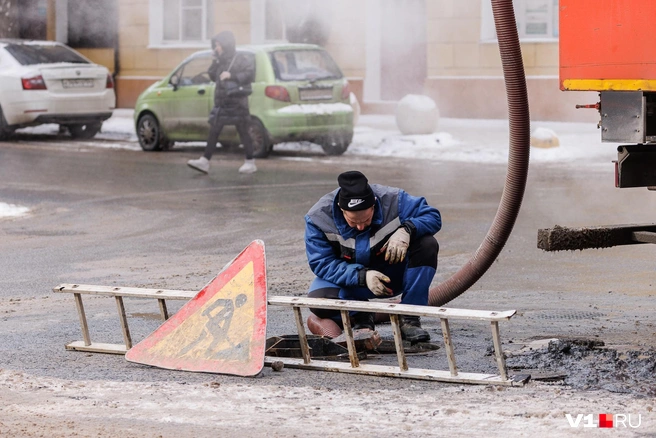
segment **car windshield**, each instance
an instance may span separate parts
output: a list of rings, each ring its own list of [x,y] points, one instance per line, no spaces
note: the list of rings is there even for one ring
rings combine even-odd
[[[270,53],[272,63],[277,79],[283,81],[294,81],[330,79],[340,79],[344,76],[337,65],[327,52],[323,50],[283,50]]]
[[[4,48],[22,65],[46,64],[51,63],[70,63],[87,64],[90,62],[74,51],[62,45],[48,45],[26,44],[9,44]]]

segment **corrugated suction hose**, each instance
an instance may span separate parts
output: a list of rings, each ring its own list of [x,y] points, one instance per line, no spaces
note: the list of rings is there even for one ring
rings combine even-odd
[[[508,171],[500,204],[493,222],[483,241],[473,256],[463,267],[447,280],[429,291],[429,306],[440,306],[456,298],[478,281],[496,259],[509,237],[519,212],[525,189],[529,163],[530,139],[530,118],[525,75],[513,7],[512,0],[491,0],[502,63],[508,103],[509,117],[509,148]]]

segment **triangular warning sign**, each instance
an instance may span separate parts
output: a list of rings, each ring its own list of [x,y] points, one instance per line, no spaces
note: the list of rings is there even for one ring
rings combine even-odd
[[[256,240],[247,247],[192,299],[150,335],[127,352],[125,357],[129,361],[169,369],[250,376],[258,374],[263,369],[265,347],[267,307],[266,294],[267,290],[264,245],[262,241]]]

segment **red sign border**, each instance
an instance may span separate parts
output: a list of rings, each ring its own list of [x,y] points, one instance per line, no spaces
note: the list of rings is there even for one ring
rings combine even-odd
[[[247,376],[257,375],[263,369],[266,343],[267,301],[266,263],[263,240],[255,240],[238,255],[212,280],[193,298],[151,334],[128,351],[125,356],[128,361],[167,369]],[[254,276],[254,329],[250,344],[251,359],[248,363],[238,362],[226,362],[218,360],[206,360],[175,358],[169,358],[151,354],[149,350],[157,344],[179,326],[180,323],[195,313],[240,272],[249,262],[253,262]]]

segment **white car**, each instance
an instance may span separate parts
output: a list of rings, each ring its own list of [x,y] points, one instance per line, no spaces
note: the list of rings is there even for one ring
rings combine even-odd
[[[113,78],[106,67],[95,64],[64,44],[48,41],[0,39],[0,141],[19,128],[49,123],[54,123],[67,128],[73,138],[90,138],[100,131],[103,121],[111,117],[116,103]]]

